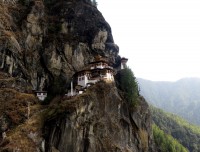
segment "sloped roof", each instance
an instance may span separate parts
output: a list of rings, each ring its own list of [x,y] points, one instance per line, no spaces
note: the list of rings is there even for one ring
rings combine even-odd
[[[122,56],[121,61],[123,60],[128,61],[128,58],[123,57]]]

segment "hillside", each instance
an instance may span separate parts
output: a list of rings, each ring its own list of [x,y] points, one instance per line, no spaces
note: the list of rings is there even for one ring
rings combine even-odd
[[[179,141],[174,138],[170,135],[166,133],[162,130],[156,125],[154,123],[153,128],[153,133],[154,139],[156,146],[157,148],[158,146],[158,151],[161,152],[167,152],[165,151],[174,152],[188,152],[188,148],[187,150],[183,145],[181,145]]]
[[[152,134],[151,125],[152,121],[149,106],[143,97],[139,96],[136,81],[130,69],[126,68],[126,63],[128,59],[119,57],[119,48],[114,42],[110,26],[106,21],[95,5],[95,1],[86,0],[2,0],[0,2],[0,101],[1,105],[0,112],[0,151],[3,152],[133,152],[155,152]]]
[[[155,106],[170,112],[177,114],[181,116],[190,122],[196,124],[200,124],[200,116],[199,118],[200,112],[199,113],[200,103],[200,79],[198,78],[187,78],[174,82],[162,82],[151,81],[138,78],[137,80],[139,84],[140,92],[141,96],[142,94],[148,102]]]
[[[185,120],[173,114],[167,113],[160,109],[159,109],[152,107],[151,106],[151,110],[154,123],[162,130],[167,134],[171,135],[174,138],[179,142],[191,152],[196,152],[200,151],[200,144],[199,146],[200,140],[200,127],[193,125],[189,123]]]
[[[148,105],[142,97],[138,97],[136,107],[130,108],[122,92],[118,90],[114,83],[110,83],[100,82],[90,87],[81,95],[70,98],[59,96],[54,97],[50,104],[46,105],[41,105],[41,102],[32,94],[19,92],[15,87],[9,88],[10,84],[16,84],[9,75],[0,72],[1,80],[7,81],[7,84],[0,88],[1,101],[0,116],[0,131],[2,135],[0,138],[0,151],[5,152],[19,151],[24,152],[43,152],[45,151],[50,152],[54,151],[59,152],[74,151],[72,152],[85,151],[96,151],[101,152],[108,151],[112,152],[119,151],[135,151],[139,152],[144,151],[154,151],[151,130],[151,117]]]

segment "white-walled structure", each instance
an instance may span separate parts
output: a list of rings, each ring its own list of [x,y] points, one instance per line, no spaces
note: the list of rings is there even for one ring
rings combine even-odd
[[[40,101],[44,101],[47,96],[47,92],[45,91],[35,91],[36,95]]]
[[[90,84],[89,80],[91,76],[91,72],[89,71],[81,71],[79,72],[78,73],[77,84],[83,87],[87,87],[86,86],[89,82]]]
[[[77,73],[78,77],[77,80],[77,84],[83,87],[87,87],[87,84],[92,84],[90,83],[94,84],[99,81],[101,80],[110,81],[114,81],[113,71],[113,67],[109,66],[107,62],[103,60],[98,60],[100,61],[97,61],[90,63],[90,65],[88,69],[84,70],[81,71]]]
[[[71,85],[71,88],[69,89],[67,94],[64,95],[67,95],[69,97],[81,94],[92,84],[94,84],[101,80],[108,82],[113,82],[114,80],[114,71],[115,71],[111,65],[110,66],[109,62],[99,56],[98,56],[94,62],[89,63],[89,64],[87,67],[80,71],[76,73],[75,74],[73,78],[75,80],[73,83],[77,85],[74,89],[72,82]],[[127,68],[126,62],[127,64],[128,59],[123,57],[122,59],[121,57],[121,63],[116,70],[121,70]]]
[[[127,64],[128,59],[124,57],[122,57],[121,60],[121,69],[123,69],[127,68],[126,62]]]

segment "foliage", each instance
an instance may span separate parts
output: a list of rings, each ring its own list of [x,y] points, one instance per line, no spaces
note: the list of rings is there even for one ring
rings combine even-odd
[[[116,78],[118,86],[119,89],[122,90],[125,96],[125,98],[128,102],[129,103],[133,106],[137,104],[138,96],[139,96],[138,87],[135,76],[134,75],[131,69],[127,68],[122,70],[121,70],[117,73]]]
[[[188,122],[181,118],[173,114],[167,113],[159,109],[152,107],[151,106],[152,117],[153,115],[153,120],[156,125],[166,133],[169,134],[179,141],[181,144],[191,151],[194,152],[200,151],[200,144],[199,146],[200,140],[200,127],[190,124]]]
[[[157,147],[159,147],[157,148],[161,150],[159,151],[166,152],[188,152],[188,150],[183,146],[175,139],[171,136],[163,132],[159,127],[154,124],[153,125],[153,134],[156,146]]]
[[[198,78],[187,78],[174,82],[165,82],[159,81],[161,82],[152,81],[141,79],[137,79],[139,83],[140,89],[140,94],[144,96],[146,100],[155,106],[163,109],[166,111],[171,112],[183,117],[185,119],[190,122],[195,124],[200,125],[200,116],[199,118],[200,110],[199,112],[200,106],[200,79]]]

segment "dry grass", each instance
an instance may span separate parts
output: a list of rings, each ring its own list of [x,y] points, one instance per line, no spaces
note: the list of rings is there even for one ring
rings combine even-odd
[[[148,142],[149,138],[148,140],[148,134],[146,130],[140,129],[139,132],[139,136],[141,140],[141,144],[143,151],[143,152],[147,152],[148,150]]]
[[[7,144],[4,144],[4,145],[2,149],[0,149],[1,152],[3,149],[10,149],[13,151],[18,149],[21,152],[35,152],[37,151],[36,147],[39,147],[42,140],[41,135],[42,137],[42,130],[45,117],[45,113],[44,106],[40,105],[35,105],[30,107],[34,112],[29,120],[27,120],[22,124],[11,130],[7,132],[7,139],[6,137]]]
[[[8,74],[0,71],[0,79],[6,79],[10,77]]]
[[[9,13],[8,7],[3,4],[0,4],[0,15],[1,13],[0,18],[0,22],[3,26],[3,28],[4,26],[6,30],[7,29],[11,30],[12,22],[11,18],[13,18],[9,15],[8,11]]]
[[[27,119],[27,111],[28,103],[29,101],[30,105],[33,105],[37,103],[37,99],[34,95],[30,94],[20,93],[16,91],[13,89],[0,89],[0,105],[1,103],[0,111],[0,115],[5,114],[10,119],[12,126],[18,125]]]
[[[29,141],[26,135],[25,137],[23,130],[20,125],[26,121],[27,121],[27,115],[28,111],[27,106],[27,102],[30,102],[32,106],[30,107],[31,111],[31,115],[32,115],[37,112],[40,107],[39,105],[34,105],[36,102],[36,100],[34,96],[33,95],[16,92],[15,90],[9,89],[1,90],[5,96],[5,94],[8,95],[6,99],[6,96],[3,101],[1,99],[1,104],[3,104],[3,108],[1,112],[3,114],[7,116],[9,123],[10,121],[9,127],[10,133],[8,133],[8,139],[10,142],[8,146],[5,147],[10,149],[11,146],[14,150],[15,148],[15,147],[23,145],[23,147],[25,147],[24,145],[32,145],[34,144],[30,144],[30,139]]]

